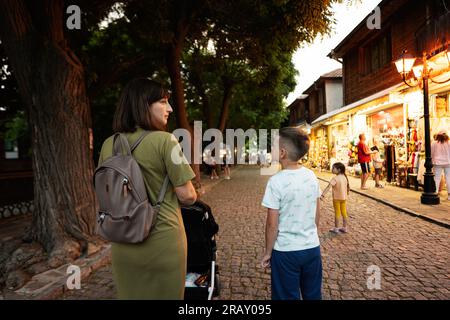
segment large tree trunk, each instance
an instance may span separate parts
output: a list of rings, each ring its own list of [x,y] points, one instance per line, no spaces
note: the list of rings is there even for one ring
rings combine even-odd
[[[182,47],[182,43],[177,42],[177,43],[169,47],[166,54],[166,63],[171,82],[175,113],[178,127],[186,129],[191,130],[187,115],[186,108],[184,92],[184,85],[181,76],[181,66],[180,66]]]
[[[228,117],[230,106],[232,99],[232,91],[234,84],[231,80],[227,78],[223,78],[222,80],[223,84],[223,93],[222,108],[219,120],[218,129],[222,132],[224,132],[226,124]]]
[[[184,87],[181,75],[181,68],[180,64],[182,51],[184,42],[184,38],[188,30],[188,25],[181,21],[179,21],[177,28],[177,37],[173,44],[166,50],[166,63],[171,82],[173,93],[173,98],[176,117],[178,127],[188,130],[193,138],[191,140],[191,160],[191,166],[196,176],[195,179],[194,184],[197,189],[201,188],[200,164],[194,164],[194,138],[201,139],[203,137],[196,137],[193,133],[193,128],[190,124],[187,116],[184,92]]]
[[[93,163],[89,146],[89,130],[91,123],[89,104],[86,93],[83,67],[67,45],[64,36],[64,8],[63,1],[42,1],[37,3],[9,0],[3,0],[0,15],[0,35],[18,82],[20,92],[26,102],[32,138],[34,181],[34,200],[35,206],[31,231],[31,239],[39,242],[57,259],[56,263],[75,258],[87,248],[87,241],[94,235],[95,221],[95,198],[92,185]]]

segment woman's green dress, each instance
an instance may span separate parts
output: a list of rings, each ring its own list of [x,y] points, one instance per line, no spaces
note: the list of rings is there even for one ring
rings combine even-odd
[[[183,299],[186,271],[187,247],[186,237],[178,199],[173,188],[183,185],[192,179],[195,175],[183,154],[177,139],[171,134],[160,130],[147,135],[133,153],[142,170],[147,191],[153,204],[155,203],[167,171],[170,182],[154,227],[146,240],[139,244],[112,244],[112,268],[119,299]],[[99,160],[99,164],[112,155],[113,137],[109,137],[103,144]],[[133,133],[125,133],[131,146],[143,132],[140,127]],[[177,158],[175,164],[172,158]]]

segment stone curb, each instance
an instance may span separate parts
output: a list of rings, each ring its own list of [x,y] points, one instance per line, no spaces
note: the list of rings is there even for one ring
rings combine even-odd
[[[88,257],[84,258],[80,258],[71,263],[62,266],[56,269],[52,269],[36,275],[23,287],[15,291],[13,299],[26,300],[52,300],[57,298],[62,295],[65,291],[69,290],[66,283],[69,276],[71,276],[67,272],[69,266],[74,265],[79,267],[81,272],[81,285],[83,284],[83,280],[87,279],[91,274],[93,272],[111,262],[111,245],[108,244],[103,246],[100,250]]]
[[[397,210],[408,214],[412,216],[420,218],[427,221],[449,229],[450,229],[450,224],[447,223],[427,216],[425,216],[407,208],[404,208],[383,199],[378,198],[374,196],[366,194],[366,193],[350,188],[350,191],[369,198],[381,203],[382,203],[393,208]],[[319,177],[317,177],[318,179],[328,183],[330,181],[329,180]]]

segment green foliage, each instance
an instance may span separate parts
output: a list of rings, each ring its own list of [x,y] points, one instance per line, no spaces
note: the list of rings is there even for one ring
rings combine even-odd
[[[164,82],[168,80],[165,57],[168,48],[178,41],[181,34],[186,34],[183,38],[182,77],[185,83],[185,94],[189,120],[205,119],[205,111],[203,107],[203,97],[207,97],[214,126],[217,124],[221,109],[225,83],[232,84],[232,99],[227,127],[256,128],[276,128],[286,119],[287,113],[283,100],[294,89],[296,71],[291,63],[292,53],[303,44],[313,41],[316,36],[327,34],[332,26],[331,5],[340,0],[256,0],[252,1],[206,0],[128,0],[117,7],[122,17],[108,24],[106,28],[99,28],[99,22],[107,16],[116,1],[107,0],[95,1],[79,0],[83,9],[83,29],[66,34],[71,46],[85,66],[88,90],[92,109],[96,148],[98,151],[100,142],[111,133],[112,116],[122,88],[130,79],[140,76],[155,78]],[[1,101],[8,101],[9,119],[13,119],[18,110],[24,110],[13,82],[8,84],[9,93],[0,89]],[[15,121],[14,128],[19,128],[19,122]],[[197,85],[200,79],[202,89]]]
[[[2,138],[9,141],[16,141],[25,136],[28,132],[28,128],[27,121],[25,115],[23,111],[19,111],[11,118],[0,122],[0,127],[1,125],[4,129],[1,135]]]

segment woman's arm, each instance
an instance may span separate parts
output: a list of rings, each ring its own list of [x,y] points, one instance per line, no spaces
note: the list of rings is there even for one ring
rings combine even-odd
[[[177,187],[174,188],[178,199],[182,204],[186,205],[190,205],[194,203],[197,199],[197,194],[193,185],[191,181],[188,181],[187,183],[181,186]]]

